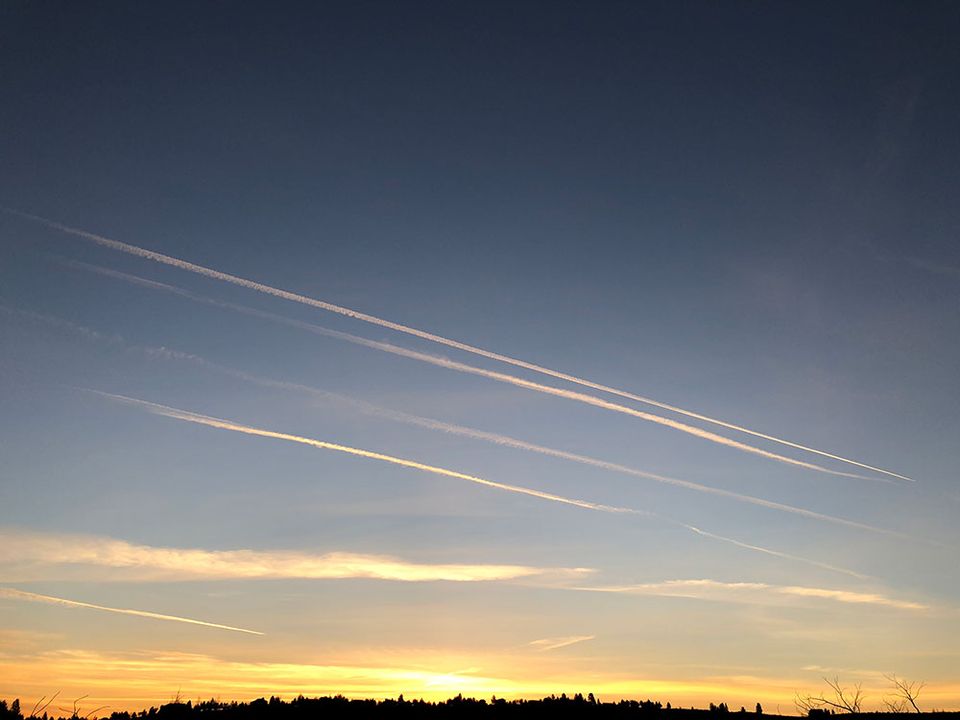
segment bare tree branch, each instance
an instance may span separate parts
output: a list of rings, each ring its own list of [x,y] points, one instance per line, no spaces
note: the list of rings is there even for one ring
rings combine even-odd
[[[926,683],[919,681],[911,682],[897,677],[896,674],[892,674],[883,676],[893,685],[893,692],[895,697],[899,699],[898,703],[901,708],[901,712],[906,710],[907,703],[911,706],[916,713],[922,713],[916,701]]]
[[[860,713],[865,695],[862,690],[862,683],[855,683],[852,688],[847,688],[841,685],[839,678],[835,677],[832,681],[824,677],[824,680],[833,693],[829,697],[825,694],[801,696],[798,692],[795,698],[795,704],[799,712],[809,715],[811,710],[832,710],[852,714]]]
[[[46,696],[41,697],[34,706],[28,718],[34,718],[38,717],[38,713],[44,712],[49,705],[53,702],[60,693],[60,689],[44,704],[42,704]]]

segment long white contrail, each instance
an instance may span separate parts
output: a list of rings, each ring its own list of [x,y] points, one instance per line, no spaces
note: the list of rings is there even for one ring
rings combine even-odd
[[[848,569],[746,543],[704,531],[692,525],[648,511],[580,500],[521,486],[497,482],[473,475],[390,455],[296,435],[258,428],[228,420],[204,415],[122,395],[88,389],[84,390],[117,401],[141,407],[155,414],[179,420],[244,434],[281,440],[385,462],[441,476],[454,478],[509,492],[595,511],[618,514],[627,514],[661,520],[685,529],[700,536],[731,544],[737,547],[803,563],[860,578],[868,577]]]
[[[497,353],[408,326],[304,295],[292,292],[203,266],[56,222],[42,217],[8,208],[0,207],[6,212],[35,221],[62,232],[86,239],[105,247],[133,255],[290,301],[299,303],[414,336],[419,338],[586,387],[615,395],[769,441],[900,479],[913,482],[912,478],[824,451],[655,400],[509,356]]]
[[[268,312],[200,295],[175,286],[122,272],[73,261],[72,265],[149,288],[163,290],[188,299],[240,312],[252,316],[293,327],[326,337],[331,337],[354,344],[459,372],[475,375],[530,390],[624,414],[678,430],[712,442],[766,458],[805,469],[842,477],[848,477],[888,483],[893,481],[885,478],[872,477],[830,469],[763,450],[702,429],[575,391],[545,385],[507,374],[485,369],[422,352],[412,350],[381,341],[376,341]]]
[[[135,616],[159,620],[172,621],[261,636],[262,632],[182,617],[130,609],[110,607],[39,594],[8,588],[0,588],[0,597],[6,597],[12,599],[46,603],[70,607],[84,608]]]
[[[628,508],[618,507],[569,498],[538,490],[498,482],[436,466],[394,456],[315,439],[248,426],[228,420],[217,418],[116,394],[87,390],[119,401],[143,407],[156,414],[171,418],[245,434],[288,441],[398,465],[442,476],[460,479],[509,492],[526,495],[586,509],[615,513],[635,514],[654,517],[653,513]]]
[[[778,502],[650,472],[597,458],[532,443],[505,435],[477,429],[386,408],[364,401],[303,384],[266,378],[215,363],[195,355],[165,348],[145,348],[146,353],[198,364],[203,367],[251,383],[346,404],[366,414],[430,430],[469,438],[497,445],[565,460],[601,469],[726,498],[770,509],[794,514],[816,520],[904,539],[914,538],[898,532]]]
[[[86,338],[121,343],[148,356],[190,363],[209,370],[253,384],[345,404],[365,414],[430,430],[465,437],[519,450],[535,453],[682,488],[714,495],[774,510],[795,514],[813,519],[908,540],[916,540],[902,533],[778,502],[650,472],[588,456],[532,443],[501,434],[477,429],[386,408],[361,400],[311,386],[259,376],[214,362],[200,356],[166,347],[144,346],[131,346],[116,336],[108,337],[99,331],[51,316],[33,312],[13,309],[0,304],[0,312],[18,315],[70,330]]]

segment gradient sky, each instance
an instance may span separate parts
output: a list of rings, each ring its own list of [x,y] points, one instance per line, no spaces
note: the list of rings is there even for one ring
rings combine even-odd
[[[0,6],[0,206],[484,348],[903,475],[909,482],[133,255],[10,211],[0,215],[0,699],[86,696],[84,707],[134,708],[174,698],[344,693],[353,696],[531,696],[574,691],[702,706],[711,701],[792,711],[794,693],[820,690],[823,675],[863,684],[874,707],[886,692],[885,672],[927,682],[920,706],[960,709],[960,527],[960,132],[960,6],[947,3],[232,3],[13,2]],[[693,426],[830,473],[783,462],[569,397],[575,392]],[[304,439],[361,449],[540,493],[540,497],[307,444]],[[511,445],[503,437],[591,459],[592,464]],[[728,494],[658,482],[641,473],[664,475]],[[510,381],[454,369],[449,361],[513,377]],[[542,495],[637,511],[611,513]],[[361,338],[366,345],[304,327],[307,323]]]

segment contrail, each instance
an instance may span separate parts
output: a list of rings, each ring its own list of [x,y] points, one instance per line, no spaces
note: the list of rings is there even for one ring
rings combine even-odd
[[[260,292],[272,296],[306,305],[400,332],[449,347],[593,389],[608,393],[742,433],[913,483],[912,478],[870,465],[691,411],[529,362],[494,352],[398,323],[307,296],[277,288],[170,256],[72,227],[35,215],[0,206],[4,211],[74,236],[83,238],[105,247]]]
[[[769,555],[800,562],[863,579],[868,576],[847,569],[745,543],[701,530],[694,526],[648,511],[610,505],[570,498],[534,489],[489,480],[477,476],[394,456],[296,435],[247,426],[236,422],[204,415],[122,395],[87,389],[82,390],[120,402],[141,407],[155,414],[179,420],[250,435],[276,439],[297,443],[320,449],[326,449],[410,468],[441,476],[454,478],[505,491],[595,511],[617,514],[626,514],[662,520],[690,531],[700,536],[728,543],[741,548],[761,552]]]
[[[0,312],[19,315],[73,331],[86,338],[119,342],[148,356],[186,362],[253,384],[345,404],[365,414],[430,430],[469,438],[497,445],[565,460],[610,471],[717,496],[852,528],[909,540],[916,539],[902,533],[778,502],[650,472],[588,456],[532,443],[501,434],[477,429],[386,408],[361,400],[311,386],[259,376],[217,363],[197,355],[165,347],[130,345],[117,336],[108,337],[96,330],[54,317],[38,313],[13,309],[0,304]]]
[[[504,373],[480,368],[446,358],[412,350],[381,341],[376,341],[268,312],[200,295],[178,287],[113,270],[78,262],[69,263],[101,274],[153,289],[163,290],[185,298],[293,327],[322,336],[335,338],[354,344],[455,371],[472,374],[537,392],[567,399],[635,417],[674,429],[729,447],[794,466],[832,475],[889,483],[891,480],[828,469],[822,466],[790,458],[733,440],[702,429],[575,391],[548,386]]]
[[[570,636],[546,638],[535,640],[528,643],[528,646],[533,647],[542,652],[563,648],[575,644],[595,639],[596,635],[583,635],[579,636]]]
[[[501,434],[476,429],[380,407],[370,403],[300,384],[273,380],[237,372],[236,377],[260,384],[324,397],[349,404],[364,413],[431,430],[470,438],[506,447],[539,454],[678,487],[719,496],[775,510],[791,513],[856,529],[894,536],[903,539],[913,539],[901,533],[794,506],[705,485],[695,482],[658,474],[584,455],[532,443]]]
[[[505,435],[477,429],[386,408],[364,401],[303,384],[265,378],[221,365],[192,354],[164,348],[146,348],[146,353],[194,363],[211,370],[254,384],[312,396],[346,404],[365,414],[430,430],[465,437],[519,450],[543,455],[682,488],[714,495],[774,510],[790,513],[817,520],[903,539],[915,539],[902,533],[778,502],[654,473],[592,457],[532,443]]]
[[[265,634],[257,631],[181,617],[131,609],[115,608],[55,597],[7,588],[0,588],[0,597],[65,606],[91,609],[154,619],[179,622],[261,636]]]
[[[654,513],[573,499],[533,489],[488,480],[480,477],[394,456],[300,436],[257,428],[218,418],[203,415],[121,395],[91,390],[87,390],[119,401],[141,406],[156,414],[171,418],[250,435],[278,439],[381,461],[447,477],[459,479],[498,489],[592,510],[614,513],[637,514],[654,518]]]
[[[784,559],[798,561],[825,569],[847,574],[864,580],[869,576],[833,565],[770,549],[729,538],[705,531],[695,526],[685,525],[687,529],[701,536],[713,539],[746,549]]]

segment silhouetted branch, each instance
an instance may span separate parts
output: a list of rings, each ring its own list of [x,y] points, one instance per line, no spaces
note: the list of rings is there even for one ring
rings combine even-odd
[[[905,712],[908,703],[917,714],[922,712],[918,706],[916,701],[926,683],[919,681],[910,682],[904,679],[900,679],[894,674],[884,676],[894,687],[894,696],[900,699],[897,704],[900,708],[899,712]]]
[[[860,713],[865,696],[863,692],[861,683],[854,684],[852,688],[843,687],[836,676],[832,681],[824,677],[823,679],[832,691],[832,695],[828,697],[824,694],[801,696],[798,692],[795,697],[795,705],[800,713],[809,715],[811,710],[830,710],[853,714]]]
[[[38,717],[38,713],[44,712],[49,705],[53,702],[60,693],[59,689],[46,703],[41,705],[46,697],[47,696],[43,696],[37,701],[28,717],[33,718]]]

